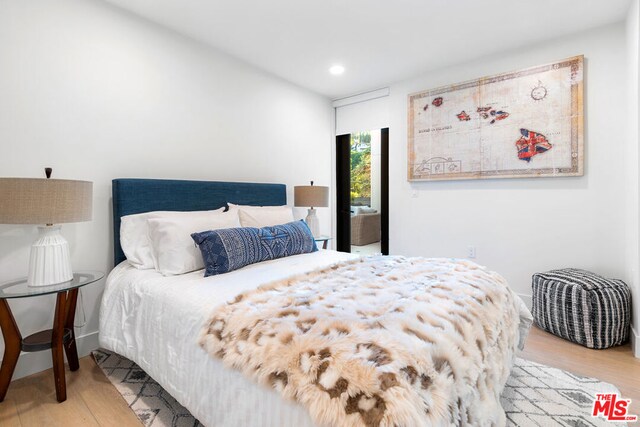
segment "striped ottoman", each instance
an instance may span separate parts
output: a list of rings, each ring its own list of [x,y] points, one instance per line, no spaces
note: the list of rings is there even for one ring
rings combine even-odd
[[[589,348],[602,349],[622,344],[627,340],[629,334],[631,310],[631,296],[629,287],[620,280],[604,278],[594,273],[578,269],[562,269],[534,274],[532,278],[533,298],[533,315],[535,323],[541,328],[555,335],[580,344]]]

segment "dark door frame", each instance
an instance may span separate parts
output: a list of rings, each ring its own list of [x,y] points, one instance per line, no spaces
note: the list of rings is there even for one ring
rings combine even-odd
[[[351,252],[351,187],[350,176],[351,170],[350,163],[351,141],[351,134],[336,135],[336,233],[336,250],[343,252]],[[389,255],[389,128],[382,128],[381,133],[381,253]]]
[[[351,235],[350,180],[350,166],[351,134],[345,134],[336,136],[336,213],[337,223],[336,250],[342,252],[350,252],[351,248]]]
[[[383,255],[389,255],[389,128],[383,128],[381,131],[381,251]]]

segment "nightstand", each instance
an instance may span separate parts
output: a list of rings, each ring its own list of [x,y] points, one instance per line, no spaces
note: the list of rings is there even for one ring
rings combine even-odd
[[[317,236],[319,237],[315,237],[314,239],[316,243],[321,243],[322,241],[322,249],[327,249],[329,240],[332,240],[332,238],[328,236]]]
[[[66,354],[70,370],[75,371],[79,369],[79,364],[74,331],[74,322],[78,292],[79,288],[98,281],[105,276],[100,272],[80,272],[74,274],[72,280],[59,284],[47,286],[28,286],[26,278],[0,284],[0,324],[5,345],[4,355],[0,369],[0,402],[4,400],[21,351],[34,352],[51,349],[53,362],[53,367],[56,395],[58,402],[66,401],[66,386],[63,349]],[[57,297],[54,314],[53,328],[35,333],[25,338],[22,337],[11,311],[7,300],[14,298],[25,298],[46,295],[56,293]]]

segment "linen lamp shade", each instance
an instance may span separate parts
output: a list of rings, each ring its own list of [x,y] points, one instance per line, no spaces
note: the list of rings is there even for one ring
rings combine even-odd
[[[71,180],[24,178],[0,178],[0,224],[57,224],[88,221],[92,219],[92,182]]]
[[[314,186],[313,184],[309,186],[294,186],[294,205],[297,207],[328,207],[329,194],[328,187],[322,186]]]
[[[39,231],[40,237],[32,244],[29,264],[28,279],[28,286],[47,286],[72,280],[73,276],[68,242],[60,233],[60,225],[53,224],[88,221],[92,219],[92,203],[93,183],[85,181],[26,178],[0,178],[0,224],[41,224]],[[51,173],[51,168],[46,168],[47,178]]]
[[[327,207],[329,199],[329,191],[328,187],[322,186],[314,186],[312,180],[310,186],[294,186],[294,206],[299,207],[309,207],[307,216],[305,220],[311,231],[314,236],[319,236],[319,222],[314,207]]]

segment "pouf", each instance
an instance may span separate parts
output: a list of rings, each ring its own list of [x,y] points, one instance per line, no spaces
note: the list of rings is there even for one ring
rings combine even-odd
[[[533,317],[536,324],[541,328],[557,336],[593,349],[602,349],[622,344],[626,341],[629,335],[631,312],[631,293],[629,288],[622,280],[608,279],[591,272],[579,269],[568,268],[533,274],[532,280]]]

